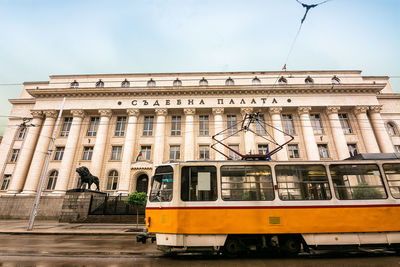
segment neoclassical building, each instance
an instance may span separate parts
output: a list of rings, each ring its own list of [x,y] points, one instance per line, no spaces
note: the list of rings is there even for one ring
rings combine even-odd
[[[74,170],[80,166],[87,166],[92,174],[99,177],[101,190],[113,194],[127,194],[135,190],[146,191],[149,178],[155,166],[167,161],[224,160],[223,156],[211,149],[213,135],[227,128],[234,133],[240,126],[234,126],[247,113],[259,112],[259,124],[251,126],[261,137],[249,132],[241,132],[227,139],[225,143],[242,153],[265,153],[266,149],[273,150],[275,145],[267,141],[262,135],[283,144],[289,137],[283,133],[294,135],[294,140],[273,156],[272,160],[280,161],[344,159],[355,153],[400,152],[400,95],[393,92],[388,77],[362,76],[360,71],[340,71],[232,72],[175,73],[80,75],[54,75],[46,82],[25,82],[19,99],[9,99],[12,106],[9,121],[0,148],[0,194],[10,196],[35,195],[43,170],[46,178],[43,194],[61,196],[69,189],[77,187],[78,175]],[[57,120],[64,97],[65,101],[59,124]],[[46,157],[50,153],[48,168],[44,170]],[[53,134],[55,132],[54,147],[50,147]],[[264,124],[265,128],[258,126]]]

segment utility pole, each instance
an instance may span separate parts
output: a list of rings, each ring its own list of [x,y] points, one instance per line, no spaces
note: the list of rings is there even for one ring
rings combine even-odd
[[[64,97],[62,102],[56,123],[51,139],[47,153],[44,166],[42,170],[41,176],[34,202],[32,210],[30,215],[29,222],[27,230],[29,231],[33,230],[34,223],[38,208],[44,184],[46,179],[46,175],[51,155],[51,154],[53,150],[54,143],[58,128],[61,118],[66,98]]]

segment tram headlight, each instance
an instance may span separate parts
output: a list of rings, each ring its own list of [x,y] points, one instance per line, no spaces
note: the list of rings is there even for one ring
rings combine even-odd
[[[147,220],[147,227],[150,227],[151,223],[151,217],[148,217]]]

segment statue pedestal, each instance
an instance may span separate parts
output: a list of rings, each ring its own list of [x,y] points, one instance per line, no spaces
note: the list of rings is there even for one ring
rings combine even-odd
[[[59,218],[59,222],[77,223],[84,222],[87,218],[89,212],[90,204],[92,196],[95,197],[99,197],[104,196],[104,199],[107,194],[102,192],[90,190],[80,189],[73,189],[67,191],[64,198],[60,217]]]

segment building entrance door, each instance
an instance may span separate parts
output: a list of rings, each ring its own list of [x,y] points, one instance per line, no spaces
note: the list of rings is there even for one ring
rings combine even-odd
[[[137,192],[145,192],[147,195],[148,181],[148,176],[145,174],[143,174],[139,176],[137,180],[136,189]]]

